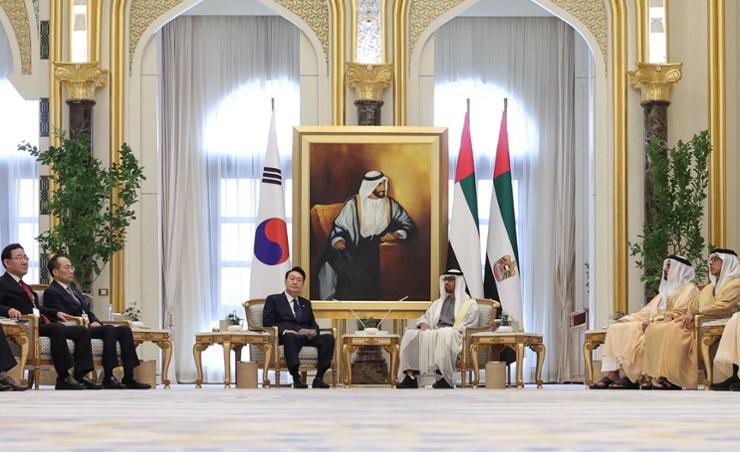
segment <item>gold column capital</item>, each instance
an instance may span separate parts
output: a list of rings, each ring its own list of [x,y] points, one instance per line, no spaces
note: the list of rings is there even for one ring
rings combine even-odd
[[[348,84],[355,89],[358,100],[373,100],[377,101],[382,100],[385,90],[390,87],[393,75],[392,64],[373,64],[347,63],[346,79]]]
[[[94,100],[96,89],[104,87],[107,83],[108,79],[108,70],[102,69],[98,62],[73,63],[65,62],[53,62],[54,77],[59,80],[68,91],[71,100]]]
[[[629,76],[630,84],[632,88],[641,90],[642,102],[648,102],[657,101],[670,102],[671,90],[682,78],[682,67],[683,63],[669,63],[663,64],[641,63],[637,63],[637,69],[628,72]]]

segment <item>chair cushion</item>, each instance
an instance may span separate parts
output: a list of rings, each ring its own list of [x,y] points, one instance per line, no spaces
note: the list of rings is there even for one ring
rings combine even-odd
[[[264,303],[255,303],[248,306],[249,315],[251,315],[251,319],[253,323],[249,326],[259,327],[263,327],[263,317]]]
[[[478,327],[487,325],[492,322],[493,312],[494,310],[492,306],[488,304],[478,304],[479,320]]]
[[[92,351],[94,360],[102,359],[103,349],[104,344],[102,339],[91,339]],[[120,344],[116,342],[116,347],[117,353],[120,357]]]
[[[49,337],[41,336],[39,337],[40,353],[40,358],[43,360],[51,360],[51,342]],[[74,353],[75,343],[71,340],[67,338],[67,343],[70,353]]]
[[[299,359],[302,364],[316,365],[318,358],[318,350],[314,347],[307,346],[302,348],[299,354]],[[258,346],[250,345],[250,360],[259,363],[264,363],[264,353]],[[282,344],[278,351],[280,357],[281,363],[284,363],[284,352]],[[271,361],[275,360],[271,357]]]

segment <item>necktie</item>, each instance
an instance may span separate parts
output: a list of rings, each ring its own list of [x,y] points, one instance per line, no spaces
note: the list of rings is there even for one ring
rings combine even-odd
[[[292,301],[294,310],[294,314],[297,321],[299,324],[302,320],[302,315],[300,306],[296,297]]]
[[[19,279],[19,283],[25,292],[29,299],[32,305],[36,308],[39,308],[36,304],[35,299],[33,293],[31,289],[24,281],[20,280]],[[44,323],[51,323],[51,321],[45,315],[41,314],[41,317]]]
[[[81,303],[79,299],[78,299],[71,286],[68,286],[67,289],[68,292],[77,303],[81,305]]]

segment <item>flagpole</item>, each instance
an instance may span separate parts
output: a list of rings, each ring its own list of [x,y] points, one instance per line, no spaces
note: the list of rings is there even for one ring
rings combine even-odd
[[[507,110],[508,98],[505,97],[504,100],[504,108],[505,112]]]
[[[273,96],[271,99],[271,109],[273,113],[275,109],[275,100]]]
[[[470,98],[467,98],[466,101],[466,110],[469,114],[470,111]]]

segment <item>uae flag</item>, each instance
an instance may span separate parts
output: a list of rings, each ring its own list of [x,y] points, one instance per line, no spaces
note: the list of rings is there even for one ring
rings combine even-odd
[[[512,319],[522,322],[522,306],[520,290],[520,284],[518,250],[509,153],[508,144],[506,99],[501,122],[493,178],[493,192],[491,198],[485,273],[485,287],[486,297],[501,301],[502,309],[510,315]]]
[[[479,227],[476,185],[473,152],[470,133],[469,112],[469,106],[465,117],[456,169],[451,220],[449,236],[447,268],[458,268],[463,272],[469,295],[474,298],[483,298],[483,292]]]
[[[254,251],[251,269],[249,299],[264,298],[270,294],[282,292],[284,288],[284,274],[290,267],[287,228],[285,217],[284,197],[275,124],[275,113],[273,108],[261,182],[259,191],[258,224],[255,232]]]

